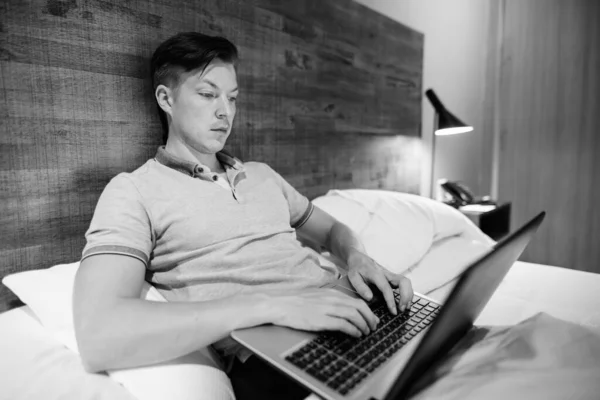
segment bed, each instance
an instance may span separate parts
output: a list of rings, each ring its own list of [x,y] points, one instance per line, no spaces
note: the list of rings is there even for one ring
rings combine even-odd
[[[26,305],[0,314],[0,373],[2,377],[0,398],[16,400],[35,399],[55,400],[62,399],[133,400],[137,398],[191,398],[188,393],[178,397],[171,385],[151,385],[153,393],[149,394],[138,387],[140,397],[136,397],[126,388],[105,374],[88,374],[83,369],[78,355],[67,348],[43,328]],[[517,261],[476,323],[484,325],[507,325],[516,323],[539,312],[545,312],[558,317],[598,329],[600,325],[600,301],[597,294],[600,283],[600,275]],[[208,393],[204,390],[193,397],[197,399],[227,398],[227,393],[216,392]],[[436,297],[435,291],[429,296]]]
[[[78,262],[41,271],[30,271],[16,276],[31,276],[21,282],[13,282],[10,277],[4,281],[38,312],[25,305],[0,315],[0,346],[3,395],[11,399],[52,398],[103,399],[158,399],[169,398],[234,399],[226,377],[216,361],[207,353],[195,358],[181,359],[153,367],[120,371],[110,371],[106,374],[88,374],[83,369],[70,328],[64,328],[70,323],[58,321],[56,310],[61,309],[67,321],[70,317],[70,289]],[[494,243],[464,216],[450,207],[416,195],[378,190],[332,190],[327,195],[314,199],[314,203],[344,222],[358,234],[372,256],[388,269],[402,272],[411,278],[416,290],[443,303],[457,277],[469,262],[484,254]],[[517,261],[512,268],[476,322],[478,326],[512,326],[541,313],[588,328],[600,335],[600,300],[597,295],[600,284],[600,275],[551,266]],[[319,255],[323,268],[335,268],[338,261],[326,252]],[[397,243],[381,241],[381,237],[392,237],[403,240],[403,249],[399,249]],[[143,295],[149,300],[161,301],[151,289],[147,286]],[[424,399],[436,399],[435,394]]]
[[[241,102],[227,150],[244,160],[265,161],[314,202],[361,234],[370,255],[387,268],[410,275],[416,289],[442,301],[463,267],[494,244],[456,210],[414,195],[419,192],[424,150],[420,129],[424,35],[348,0],[300,0],[284,5],[275,0],[248,2],[226,0],[201,2],[149,0],[130,2],[82,0],[74,1],[4,1],[0,6],[0,157],[0,196],[3,211],[0,215],[0,327],[0,399],[193,399],[228,400],[233,397],[230,384],[213,355],[205,350],[157,366],[89,375],[82,368],[70,326],[70,295],[72,279],[85,242],[84,236],[102,188],[117,173],[134,169],[153,156],[163,137],[147,77],[149,57],[156,46],[175,32],[187,30],[226,36],[239,46]],[[596,330],[599,322],[599,276],[562,268],[517,262],[477,322],[486,325],[511,325],[542,311]],[[336,269],[335,260],[323,253],[323,267]],[[148,286],[144,294],[148,300],[159,301]]]

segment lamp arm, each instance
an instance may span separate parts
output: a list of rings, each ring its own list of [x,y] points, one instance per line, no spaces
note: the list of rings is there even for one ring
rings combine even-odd
[[[428,89],[425,93],[426,96],[429,100],[435,109],[438,114],[445,110],[444,106],[435,93],[432,89]]]
[[[430,197],[435,200],[434,186],[435,188],[434,177],[435,160],[436,140],[436,135],[435,133],[438,128],[439,118],[439,114],[435,111],[434,120],[434,128],[432,134],[432,143],[431,150],[432,148],[431,159],[431,169],[430,173],[431,177],[430,192]]]

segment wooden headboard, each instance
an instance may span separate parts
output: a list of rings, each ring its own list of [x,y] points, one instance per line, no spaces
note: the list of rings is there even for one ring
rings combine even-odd
[[[0,204],[0,278],[17,271],[42,268],[78,260],[85,243],[84,236],[100,193],[111,177],[122,171],[131,171],[154,155],[157,147],[162,144],[162,134],[149,79],[149,58],[159,43],[179,31],[194,31],[224,36],[238,45],[241,59],[238,71],[240,90],[238,113],[227,148],[241,159],[267,162],[311,199],[333,188],[379,188],[417,193],[420,180],[420,130],[423,35],[349,0],[246,1],[242,0],[172,1],[32,0],[26,1],[3,1],[0,5]],[[0,312],[18,304],[6,287],[0,285]]]

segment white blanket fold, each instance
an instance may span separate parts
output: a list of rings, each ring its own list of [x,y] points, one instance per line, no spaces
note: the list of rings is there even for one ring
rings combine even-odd
[[[415,399],[431,400],[472,399],[502,400],[511,399],[538,399],[542,400],[584,399],[597,400],[600,395],[600,331],[555,318],[547,314],[540,313],[514,326],[489,328],[481,339],[476,333],[469,336],[474,342],[461,344],[437,371],[437,381],[416,395]]]

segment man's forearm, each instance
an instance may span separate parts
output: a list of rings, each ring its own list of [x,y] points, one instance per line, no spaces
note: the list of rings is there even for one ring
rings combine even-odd
[[[358,251],[365,254],[365,250],[364,246],[356,234],[348,227],[340,222],[336,222],[332,227],[328,239],[328,247],[330,252],[342,260],[347,263],[349,258],[353,251]]]
[[[88,316],[75,325],[79,349],[86,369],[91,372],[153,364],[176,358],[199,349],[226,337],[233,330],[262,324],[269,321],[266,295],[258,294],[245,296],[236,296],[220,300],[190,303],[186,302],[166,303],[127,298],[116,300],[96,311],[93,316]]]

